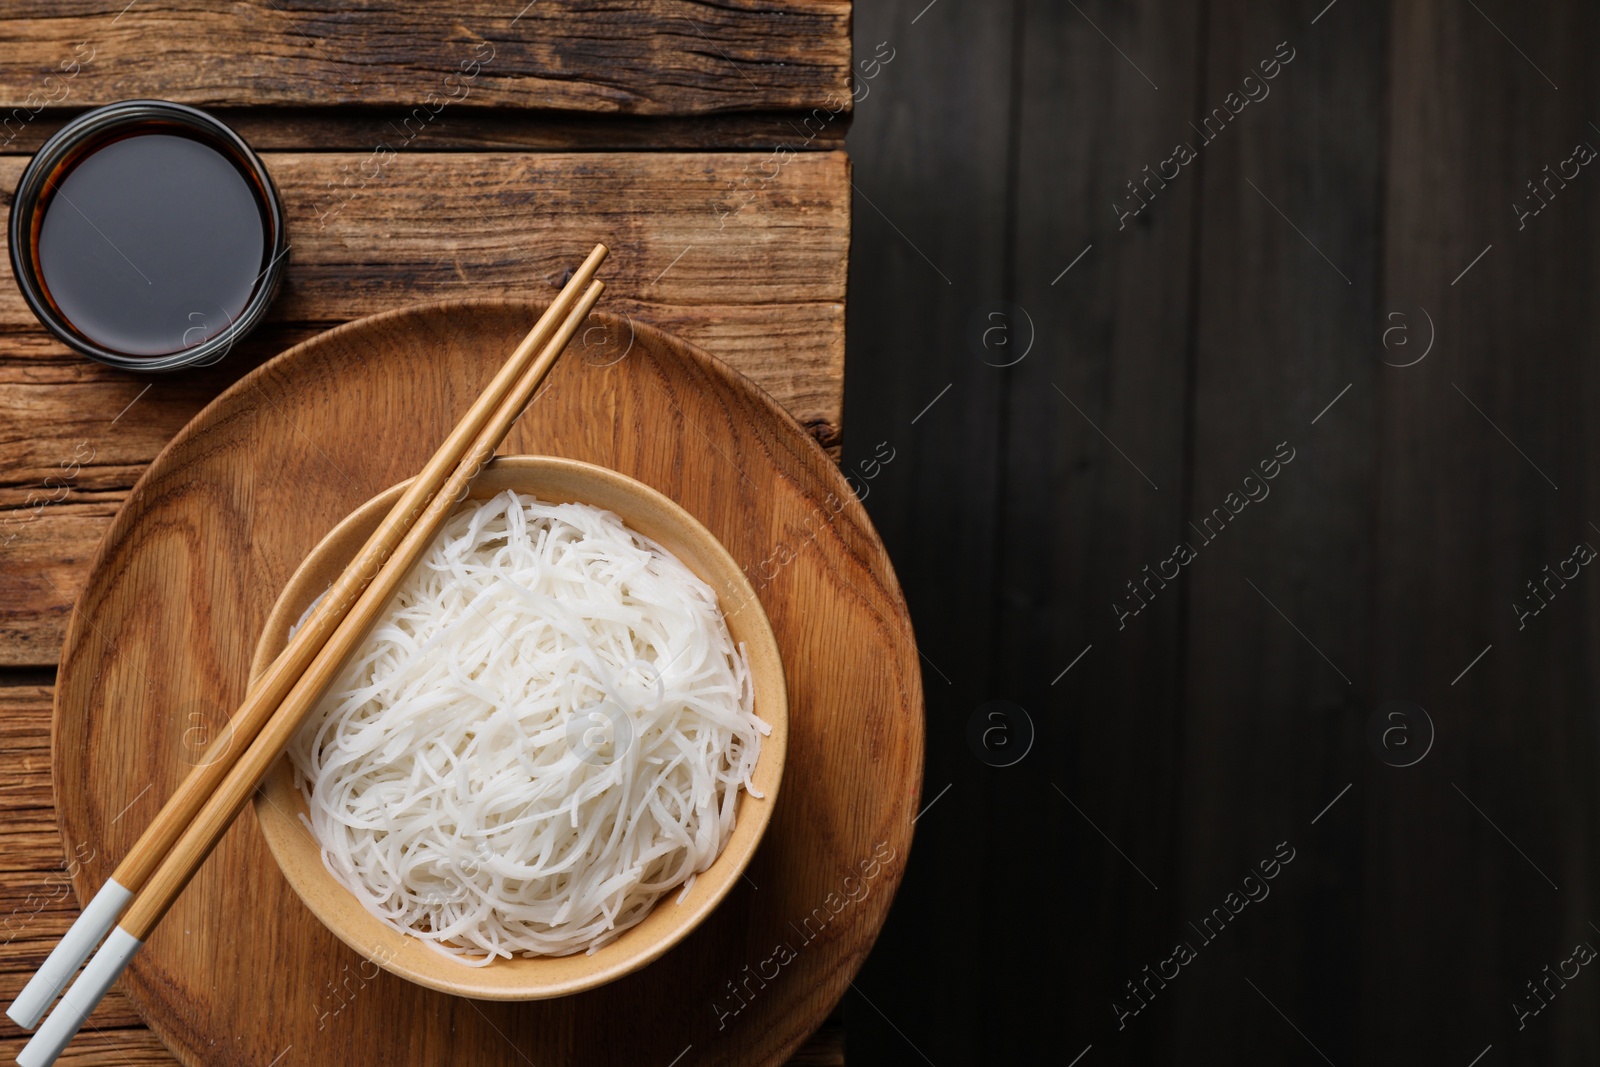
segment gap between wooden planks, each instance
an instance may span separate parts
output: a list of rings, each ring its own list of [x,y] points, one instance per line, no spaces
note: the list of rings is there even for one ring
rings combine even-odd
[[[9,263],[0,267],[0,481],[0,666],[50,665],[101,532],[143,469],[179,428],[226,385],[269,356],[333,324],[406,304],[453,297],[552,293],[564,270],[598,239],[611,245],[606,309],[643,318],[701,345],[764,387],[826,446],[838,446],[842,397],[845,289],[849,231],[849,163],[843,152],[798,153],[779,162],[764,153],[439,153],[401,150],[378,165],[369,153],[264,153],[288,212],[291,266],[271,322],[216,367],[150,378],[113,371],[77,357],[44,335],[9,278]],[[25,160],[0,157],[0,188],[13,189]]]
[[[822,110],[737,112],[692,116],[640,116],[500,108],[450,109],[428,119],[423,147],[431,151],[718,151],[768,152],[781,145],[798,152],[843,148],[852,116],[848,107],[835,115],[825,105]],[[346,151],[392,141],[413,114],[400,106],[352,105],[340,108],[212,106],[205,110],[235,130],[257,151]],[[5,126],[6,112],[0,106],[0,154],[30,156],[83,108],[52,106],[42,109],[23,125],[15,118]]]

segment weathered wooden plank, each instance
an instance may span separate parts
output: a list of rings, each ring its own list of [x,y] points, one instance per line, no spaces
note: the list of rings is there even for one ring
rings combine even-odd
[[[0,565],[5,576],[0,585],[0,665],[9,666],[54,664],[59,652],[61,638],[100,536],[114,515],[122,493],[113,500],[81,504],[56,503],[36,513],[31,509],[6,515],[0,540],[12,539],[0,551]]]
[[[6,509],[30,510],[39,504],[78,501],[77,492],[128,488],[151,458],[189,418],[222,389],[272,355],[337,323],[276,323],[265,326],[217,365],[152,378],[116,371],[78,357],[39,332],[0,335],[0,531],[15,530],[18,517]],[[691,308],[658,306],[639,318],[681,336],[692,337],[773,394],[826,447],[837,444],[843,368],[836,363],[820,366],[789,355],[815,346],[817,335],[842,331],[842,307],[833,303],[757,308]]]
[[[647,0],[621,5],[600,0],[526,4],[471,0],[441,6],[424,2],[332,4],[292,0],[234,3],[222,8],[193,0],[28,1],[6,5],[0,24],[0,110],[89,105],[136,97],[159,97],[200,105],[389,105],[398,119],[414,110],[500,106],[655,115],[817,107],[829,97],[850,100],[850,3],[846,0],[745,0],[736,4],[692,0]]]
[[[55,1061],[61,1067],[176,1067],[178,1062],[153,1033],[146,1029],[129,1027],[111,1028],[109,1024],[102,1025],[102,1012],[110,1016],[107,999],[91,1017],[81,1034],[64,1054]],[[7,1020],[0,1031],[0,1057],[13,1062],[26,1043],[27,1036]]]
[[[274,314],[278,321],[335,322],[421,300],[551,289],[578,253],[600,239],[610,243],[608,306],[654,319],[666,308],[693,307],[705,314],[710,331],[723,315],[743,311],[747,324],[776,305],[840,303],[844,297],[849,222],[847,157],[837,151],[778,157],[734,153],[586,154],[468,153],[447,155],[400,151],[385,155],[270,153],[265,158],[287,207],[291,268]],[[769,356],[797,364],[839,364],[843,336],[824,332],[808,347]],[[34,328],[35,323],[8,275],[0,288],[0,329]],[[14,188],[24,162],[0,158],[0,188]],[[738,366],[736,353],[721,352],[705,333],[694,339]]]
[[[0,872],[0,884],[6,888],[7,896],[0,915],[0,941],[15,935],[19,944],[25,939],[58,936],[77,912],[77,903],[70,893],[61,896],[64,886],[61,838],[55,824],[55,808],[5,808],[6,817],[26,828],[6,832],[0,839],[8,850],[4,863],[16,869]]]
[[[267,163],[287,205],[292,270],[276,312],[281,320],[334,321],[395,306],[397,294],[421,300],[557,282],[578,244],[604,238],[614,245],[608,280],[615,296],[639,311],[661,304],[708,306],[836,301],[843,297],[848,226],[847,164],[842,152],[795,155],[770,182],[762,179],[763,157],[743,154],[398,154],[375,161],[356,155],[267,154]],[[12,284],[0,293],[0,329],[29,324],[32,318]],[[14,187],[23,162],[0,159],[0,186]]]

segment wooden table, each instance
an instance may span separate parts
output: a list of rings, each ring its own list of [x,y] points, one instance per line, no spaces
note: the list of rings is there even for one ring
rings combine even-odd
[[[1012,5],[886,0],[857,8],[859,54],[887,38],[900,54],[858,108],[850,137],[861,199],[852,269],[847,467],[887,438],[900,451],[867,502],[906,589],[928,672],[926,797],[911,863],[889,925],[855,984],[870,1001],[849,1022],[853,1063],[902,1063],[1040,1063],[1104,1065],[1333,1064],[1594,1065],[1600,1042],[1600,982],[1589,972],[1522,1030],[1510,1003],[1599,926],[1600,584],[1591,566],[1523,627],[1513,608],[1583,540],[1600,548],[1595,234],[1600,232],[1600,177],[1589,167],[1522,227],[1537,182],[1584,142],[1600,149],[1596,7],[1582,2],[1207,3],[1025,0]],[[1300,858],[1125,1029],[1113,1010],[1261,860],[1285,839]],[[1140,185],[1228,97],[1285,42],[1296,57],[1173,182]],[[1026,759],[998,769],[972,750],[963,729],[997,697],[1025,709],[1038,733]],[[1193,531],[1282,441],[1298,456],[1214,543]],[[1112,609],[1187,538],[1200,555],[1123,627]],[[1027,936],[972,937],[969,952],[929,934],[968,914],[1021,922]],[[1426,759],[1420,728],[1385,735],[1389,700],[1409,700],[1433,717]],[[1050,918],[1035,922],[1018,900],[1031,887],[1050,887]],[[981,880],[944,877],[963,863],[982,868]]]
[[[0,272],[0,550],[0,900],[0,997],[8,1002],[76,912],[48,779],[52,682],[63,630],[101,534],[141,472],[179,428],[230,382],[287,346],[355,316],[438,298],[548,292],[597,238],[610,243],[608,308],[649,320],[700,344],[769,390],[828,449],[840,442],[850,178],[843,142],[851,111],[849,0],[757,0],[730,6],[683,0],[501,4],[312,5],[289,0],[229,4],[224,10],[166,0],[21,4],[0,10],[0,193],[5,207],[30,154],[74,113],[119,99],[153,96],[205,107],[235,127],[265,159],[286,204],[292,263],[271,320],[215,367],[151,378],[111,370],[77,357],[43,332],[0,265]],[[113,994],[62,1063],[174,1063],[124,1000]],[[793,1062],[842,1064],[842,1030],[835,1016]],[[0,1056],[10,1061],[22,1039],[8,1021],[0,1029]]]

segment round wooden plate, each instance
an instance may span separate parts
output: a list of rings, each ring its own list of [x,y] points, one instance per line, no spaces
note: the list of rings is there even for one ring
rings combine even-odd
[[[791,707],[786,783],[747,877],[696,931],[656,962],[607,986],[557,1000],[506,1004],[454,998],[398,979],[343,945],[305,909],[273,864],[252,814],[241,816],[122,980],[137,1008],[185,1064],[231,1064],[780,1064],[828,1014],[871,947],[904,869],[922,770],[923,712],[919,665],[904,601],[879,539],[836,466],[771,398],[713,357],[643,324],[597,313],[564,357],[501,451],[566,456],[617,469],[667,494],[708,527],[749,574],[780,642]],[[252,652],[273,600],[307,552],[352,509],[416,470],[538,315],[531,303],[472,301],[403,309],[344,325],[290,350],[244,378],[199,414],[154,461],[109,529],[66,636],[56,688],[53,773],[67,849],[94,855],[75,879],[80,900],[89,899],[242,698]]]

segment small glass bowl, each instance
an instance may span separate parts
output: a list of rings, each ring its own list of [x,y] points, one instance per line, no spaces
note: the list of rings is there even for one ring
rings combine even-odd
[[[15,193],[9,220],[9,253],[16,282],[33,313],[56,338],[83,355],[112,366],[135,371],[164,371],[216,362],[263,319],[279,289],[286,264],[287,242],[282,205],[277,191],[262,161],[230,127],[199,109],[166,101],[133,99],[90,110],[62,128],[35,155],[23,173]],[[200,342],[169,354],[139,355],[108,348],[78,331],[56,306],[43,279],[39,261],[39,233],[53,183],[86,156],[128,132],[159,133],[164,126],[205,143],[230,159],[246,179],[262,211],[264,267],[242,311],[226,328]]]

